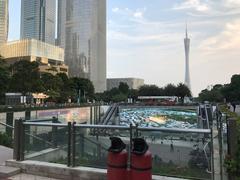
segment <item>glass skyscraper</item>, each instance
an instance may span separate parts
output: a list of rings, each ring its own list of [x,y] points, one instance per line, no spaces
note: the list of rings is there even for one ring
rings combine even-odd
[[[21,3],[21,39],[35,39],[51,44],[55,45],[55,36],[56,12],[56,1],[54,0],[22,0]]]
[[[87,78],[93,82],[96,92],[101,92],[106,90],[106,0],[58,0],[58,37],[57,41],[60,46],[65,49],[65,62],[69,67],[69,75],[78,77]]]
[[[0,46],[5,43],[7,42],[8,34],[8,20],[9,22],[8,18],[9,14],[8,13],[8,0],[0,0]]]

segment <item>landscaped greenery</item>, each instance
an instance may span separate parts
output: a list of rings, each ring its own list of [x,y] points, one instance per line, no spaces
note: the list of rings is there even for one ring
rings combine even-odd
[[[236,138],[237,144],[236,142],[237,146],[236,149],[237,149],[235,157],[230,157],[232,156],[227,155],[225,161],[225,166],[227,170],[230,174],[235,175],[239,180],[240,178],[240,117],[235,113],[230,111],[227,107],[227,106],[222,105],[224,106],[221,106],[221,111],[225,113],[230,118],[235,118],[237,121],[237,128],[236,126],[237,134],[237,140]]]
[[[213,87],[202,90],[200,94],[199,95],[199,100],[202,101],[219,102],[223,102],[225,98],[227,102],[240,102],[240,75],[237,74],[232,76],[231,81],[229,84],[223,84],[225,85],[218,84],[213,86]]]
[[[128,100],[126,99],[128,98],[132,98],[135,102],[135,99],[136,101],[138,96],[175,96],[179,97],[182,101],[183,102],[184,97],[189,96],[187,97],[191,97],[191,92],[188,87],[181,83],[180,83],[176,86],[172,84],[168,84],[168,85],[162,88],[157,87],[159,86],[153,85],[145,85],[141,86],[138,90],[130,89],[129,88],[127,84],[121,82],[118,88],[114,88],[108,91],[103,92],[105,93],[100,93],[96,96],[98,100],[102,100],[106,102],[120,102]]]
[[[62,73],[55,75],[55,76],[49,73],[39,73],[39,62],[31,62],[24,60],[19,61],[9,67],[4,60],[0,58],[0,104],[4,104],[5,94],[7,92],[18,92],[24,95],[28,93],[38,93],[42,92],[48,95],[49,97],[47,101],[51,102],[60,103],[66,103],[70,98],[72,102],[78,102],[79,94],[81,97],[81,101],[84,102],[88,99],[94,99],[94,87],[91,81],[87,79],[80,78],[74,77],[69,79],[66,74]]]
[[[177,96],[182,99],[186,96],[191,96],[191,92],[185,85],[181,83],[176,86],[172,84],[167,85],[163,88],[160,88],[154,85],[145,85],[141,87],[137,90],[129,89],[129,86],[125,83],[120,83],[118,88],[114,88],[109,91],[105,91],[104,93],[100,93],[94,94],[94,87],[91,81],[87,79],[74,77],[69,79],[66,74],[62,73],[55,75],[55,76],[50,73],[39,73],[39,62],[31,62],[24,60],[19,61],[9,67],[3,59],[4,58],[0,57],[0,104],[4,104],[5,94],[7,92],[18,92],[24,95],[28,93],[38,93],[42,92],[48,95],[49,97],[47,101],[59,103],[66,103],[70,98],[74,102],[78,102],[79,95],[82,97],[80,101],[84,102],[88,99],[94,99],[98,101],[111,102],[125,102],[128,98],[132,98],[136,100],[138,96]]]
[[[12,147],[12,141],[11,137],[10,137],[5,133],[1,133],[0,131],[0,145],[8,147]]]

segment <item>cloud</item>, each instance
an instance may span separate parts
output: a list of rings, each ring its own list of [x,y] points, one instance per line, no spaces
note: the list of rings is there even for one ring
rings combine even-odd
[[[112,12],[118,12],[119,10],[120,9],[116,7],[112,9]]]
[[[127,33],[115,31],[114,30],[110,30],[108,34],[108,38],[112,40],[123,41],[125,41],[129,43],[127,44],[134,43],[135,43],[139,45],[139,43],[144,43],[149,42],[153,43],[155,42],[164,43],[177,42],[175,41],[179,39],[179,40],[183,38],[183,34],[179,33],[164,33],[146,34],[139,34],[139,33],[134,36],[131,35]]]
[[[223,5],[224,3],[226,7],[235,8],[239,8],[240,6],[240,1],[238,0],[223,0]]]
[[[199,47],[200,47],[201,50],[206,51],[211,53],[215,53],[223,51],[239,51],[240,41],[240,19],[236,20],[235,20],[232,22],[226,23],[223,30],[218,34],[214,36],[210,37],[203,41],[202,42]]]
[[[146,13],[146,9],[145,7],[140,9],[135,9],[135,10],[127,8],[120,8],[116,7],[112,9],[112,12],[117,13],[122,15],[126,15],[134,18],[143,18],[145,11]]]
[[[179,4],[175,4],[173,8],[175,10],[181,10],[192,9],[196,11],[203,12],[209,11],[210,9],[209,5],[206,3],[204,3],[199,0],[185,0],[185,1]]]
[[[132,15],[136,18],[142,18],[143,16],[143,12],[136,12]]]

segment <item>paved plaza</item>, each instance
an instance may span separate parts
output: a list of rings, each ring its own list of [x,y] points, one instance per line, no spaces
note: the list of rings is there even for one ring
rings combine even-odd
[[[34,175],[26,174],[20,174],[16,175],[12,177],[8,178],[8,180],[56,180],[58,179],[43,177]]]
[[[5,146],[0,146],[0,165],[4,165],[6,160],[12,159],[13,157],[13,150],[11,148],[3,147]]]

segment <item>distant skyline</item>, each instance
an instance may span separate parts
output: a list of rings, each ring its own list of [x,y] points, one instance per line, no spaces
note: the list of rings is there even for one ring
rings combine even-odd
[[[22,39],[27,39],[27,38],[40,40],[47,43],[54,45],[55,45],[56,23],[56,1],[50,1],[28,0],[20,0],[22,1],[21,6],[22,7],[21,12],[21,18],[20,37]]]
[[[132,77],[143,78],[147,84],[155,84],[159,86],[164,86],[169,83],[175,83],[184,82],[185,61],[183,40],[185,36],[185,22],[188,21],[188,34],[191,40],[190,63],[191,83],[193,94],[196,96],[203,89],[210,85],[219,83],[223,84],[229,82],[232,75],[240,73],[240,53],[239,49],[240,43],[240,0],[221,0],[217,1],[201,0],[156,0],[152,1],[140,0],[108,0],[108,62],[107,73],[108,77]],[[20,31],[20,0],[10,0],[10,23],[9,40],[14,40],[19,39]]]

